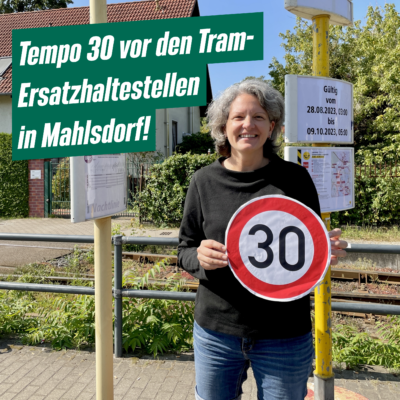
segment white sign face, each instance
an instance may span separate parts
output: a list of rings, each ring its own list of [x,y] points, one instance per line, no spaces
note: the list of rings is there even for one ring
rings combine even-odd
[[[292,143],[330,143],[353,144],[353,84],[344,81],[328,78],[291,75],[286,75],[285,78],[285,141]]]
[[[351,25],[353,21],[353,3],[349,0],[285,0],[285,9],[302,18],[311,19],[315,16],[323,14],[330,14],[330,23],[334,25],[345,25],[343,26]]]
[[[36,179],[41,179],[41,170],[30,170],[30,178],[31,180]]]
[[[354,149],[341,147],[285,147],[285,160],[293,162],[301,165],[307,169],[316,187],[319,197],[321,212],[331,212],[351,209],[355,207],[354,185]]]
[[[266,211],[258,214],[249,220],[244,227],[239,240],[239,249],[244,263],[248,270],[257,278],[272,285],[283,285],[295,282],[303,276],[308,270],[314,255],[314,250],[313,241],[309,231],[301,220],[286,212],[278,211]],[[272,241],[270,247],[271,251],[270,254],[264,248],[257,245],[260,243],[265,243],[269,240],[269,235],[274,238],[279,238],[283,227],[290,227],[291,231],[286,234],[285,239],[285,253],[282,257],[278,257],[280,248],[284,244],[277,240]],[[282,267],[283,263],[292,267],[288,269]]]
[[[232,217],[227,227],[225,240],[230,268],[235,276],[244,287],[256,296],[273,301],[291,301],[307,295],[318,283],[323,278],[330,263],[330,243],[327,231],[320,217],[312,210],[301,203],[288,197],[279,195],[257,197],[241,206]]]
[[[114,154],[110,155],[103,155],[75,157],[71,157],[71,222],[81,222],[86,220],[102,218],[108,216],[124,211],[127,207],[126,160],[125,154]]]

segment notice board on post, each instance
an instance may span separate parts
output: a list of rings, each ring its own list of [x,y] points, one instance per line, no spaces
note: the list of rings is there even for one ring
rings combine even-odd
[[[321,212],[329,212],[340,211],[354,208],[355,204],[354,181],[354,148],[338,147],[303,147],[291,146],[284,149],[284,156],[285,160],[301,165],[307,169],[313,181],[318,193],[321,210]]]
[[[127,208],[127,187],[126,154],[109,154],[105,155],[84,156],[74,157],[71,163],[70,181],[71,189],[71,222],[75,223],[87,220],[101,218],[113,215],[123,211]]]
[[[285,141],[291,143],[319,143],[352,144],[354,135],[353,130],[353,85],[348,82],[331,78],[321,77],[290,75],[285,75]]]

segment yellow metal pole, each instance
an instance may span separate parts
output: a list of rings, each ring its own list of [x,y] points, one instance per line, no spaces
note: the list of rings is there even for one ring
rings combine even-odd
[[[334,399],[334,394],[332,362],[331,311],[331,270],[330,266],[323,282],[316,288],[314,293],[315,303],[315,339],[316,361],[316,368],[314,372],[316,386],[315,398],[319,400],[327,400]],[[320,77],[329,77],[329,15],[319,15],[312,18],[313,28],[313,75]],[[322,213],[321,216],[328,230],[330,230],[330,213]],[[314,146],[330,146],[330,144],[319,144]]]
[[[329,77],[329,23],[330,15],[319,15],[312,18],[313,30],[313,75],[323,77]]]
[[[96,351],[96,400],[110,400],[114,398],[113,391],[113,362],[112,299],[112,275],[111,252],[111,217],[94,220],[94,240],[95,262],[95,327],[96,335],[95,339]],[[107,23],[107,0],[90,0],[90,24]]]

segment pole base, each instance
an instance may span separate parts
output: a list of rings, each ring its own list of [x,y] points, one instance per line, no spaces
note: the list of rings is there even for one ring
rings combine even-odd
[[[334,400],[335,397],[334,392],[334,376],[327,378],[314,374],[314,399],[317,400]]]

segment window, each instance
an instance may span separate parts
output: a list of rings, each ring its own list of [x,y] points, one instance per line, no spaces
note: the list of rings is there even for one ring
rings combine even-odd
[[[178,144],[178,122],[176,121],[172,121],[172,152],[175,152],[177,144]]]

